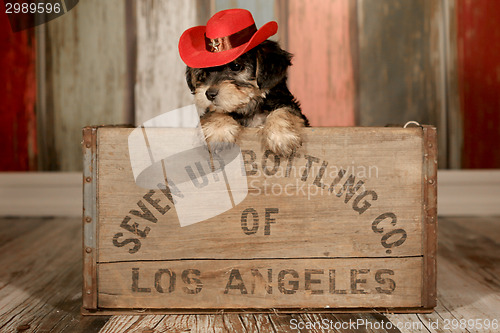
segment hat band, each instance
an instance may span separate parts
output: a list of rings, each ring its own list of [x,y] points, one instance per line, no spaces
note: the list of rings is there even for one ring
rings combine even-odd
[[[211,39],[205,36],[205,44],[206,50],[210,52],[215,53],[226,51],[235,48],[244,44],[248,42],[257,31],[255,24],[252,25],[240,31],[235,33],[228,36]]]

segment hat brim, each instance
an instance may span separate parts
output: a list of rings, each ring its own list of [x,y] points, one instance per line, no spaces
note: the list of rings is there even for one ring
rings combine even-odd
[[[262,26],[252,37],[248,42],[230,50],[219,52],[210,52],[206,50],[205,43],[205,35],[206,26],[199,26],[191,28],[185,31],[180,38],[179,43],[179,51],[181,59],[185,62],[187,66],[194,68],[203,68],[220,66],[231,62],[240,56],[269,38],[277,32],[278,26],[276,22],[272,21]]]

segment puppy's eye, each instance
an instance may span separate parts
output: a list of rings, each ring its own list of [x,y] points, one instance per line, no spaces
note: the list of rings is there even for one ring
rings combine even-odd
[[[233,71],[241,71],[243,68],[243,66],[237,63],[232,62],[232,63],[229,64],[229,68]]]

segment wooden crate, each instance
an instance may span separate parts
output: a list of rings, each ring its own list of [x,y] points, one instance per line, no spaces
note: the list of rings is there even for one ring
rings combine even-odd
[[[83,314],[133,313],[199,313],[221,311],[298,311],[357,312],[363,311],[430,312],[436,304],[436,212],[437,162],[436,131],[433,126],[405,128],[308,128],[304,130],[304,144],[292,158],[281,158],[263,149],[256,129],[244,129],[240,144],[248,187],[248,195],[231,209],[219,215],[189,226],[181,227],[174,207],[176,195],[164,189],[145,189],[136,185],[129,160],[128,137],[134,129],[114,127],[86,127],[83,134],[84,172],[83,255],[84,259]],[[175,129],[153,128],[156,137],[174,140],[192,129]]]

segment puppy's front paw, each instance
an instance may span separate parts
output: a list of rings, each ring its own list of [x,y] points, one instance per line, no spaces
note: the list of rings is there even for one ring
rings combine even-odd
[[[293,152],[293,151],[301,146],[302,142],[300,131],[304,124],[303,119],[290,113],[286,108],[281,108],[271,112],[267,118],[263,130],[264,142],[265,146],[275,153],[284,156],[290,156]]]
[[[235,144],[237,137],[241,130],[239,123],[230,116],[226,114],[216,112],[212,112],[204,115],[201,119],[201,126],[207,141],[211,147],[223,147],[228,144]]]

